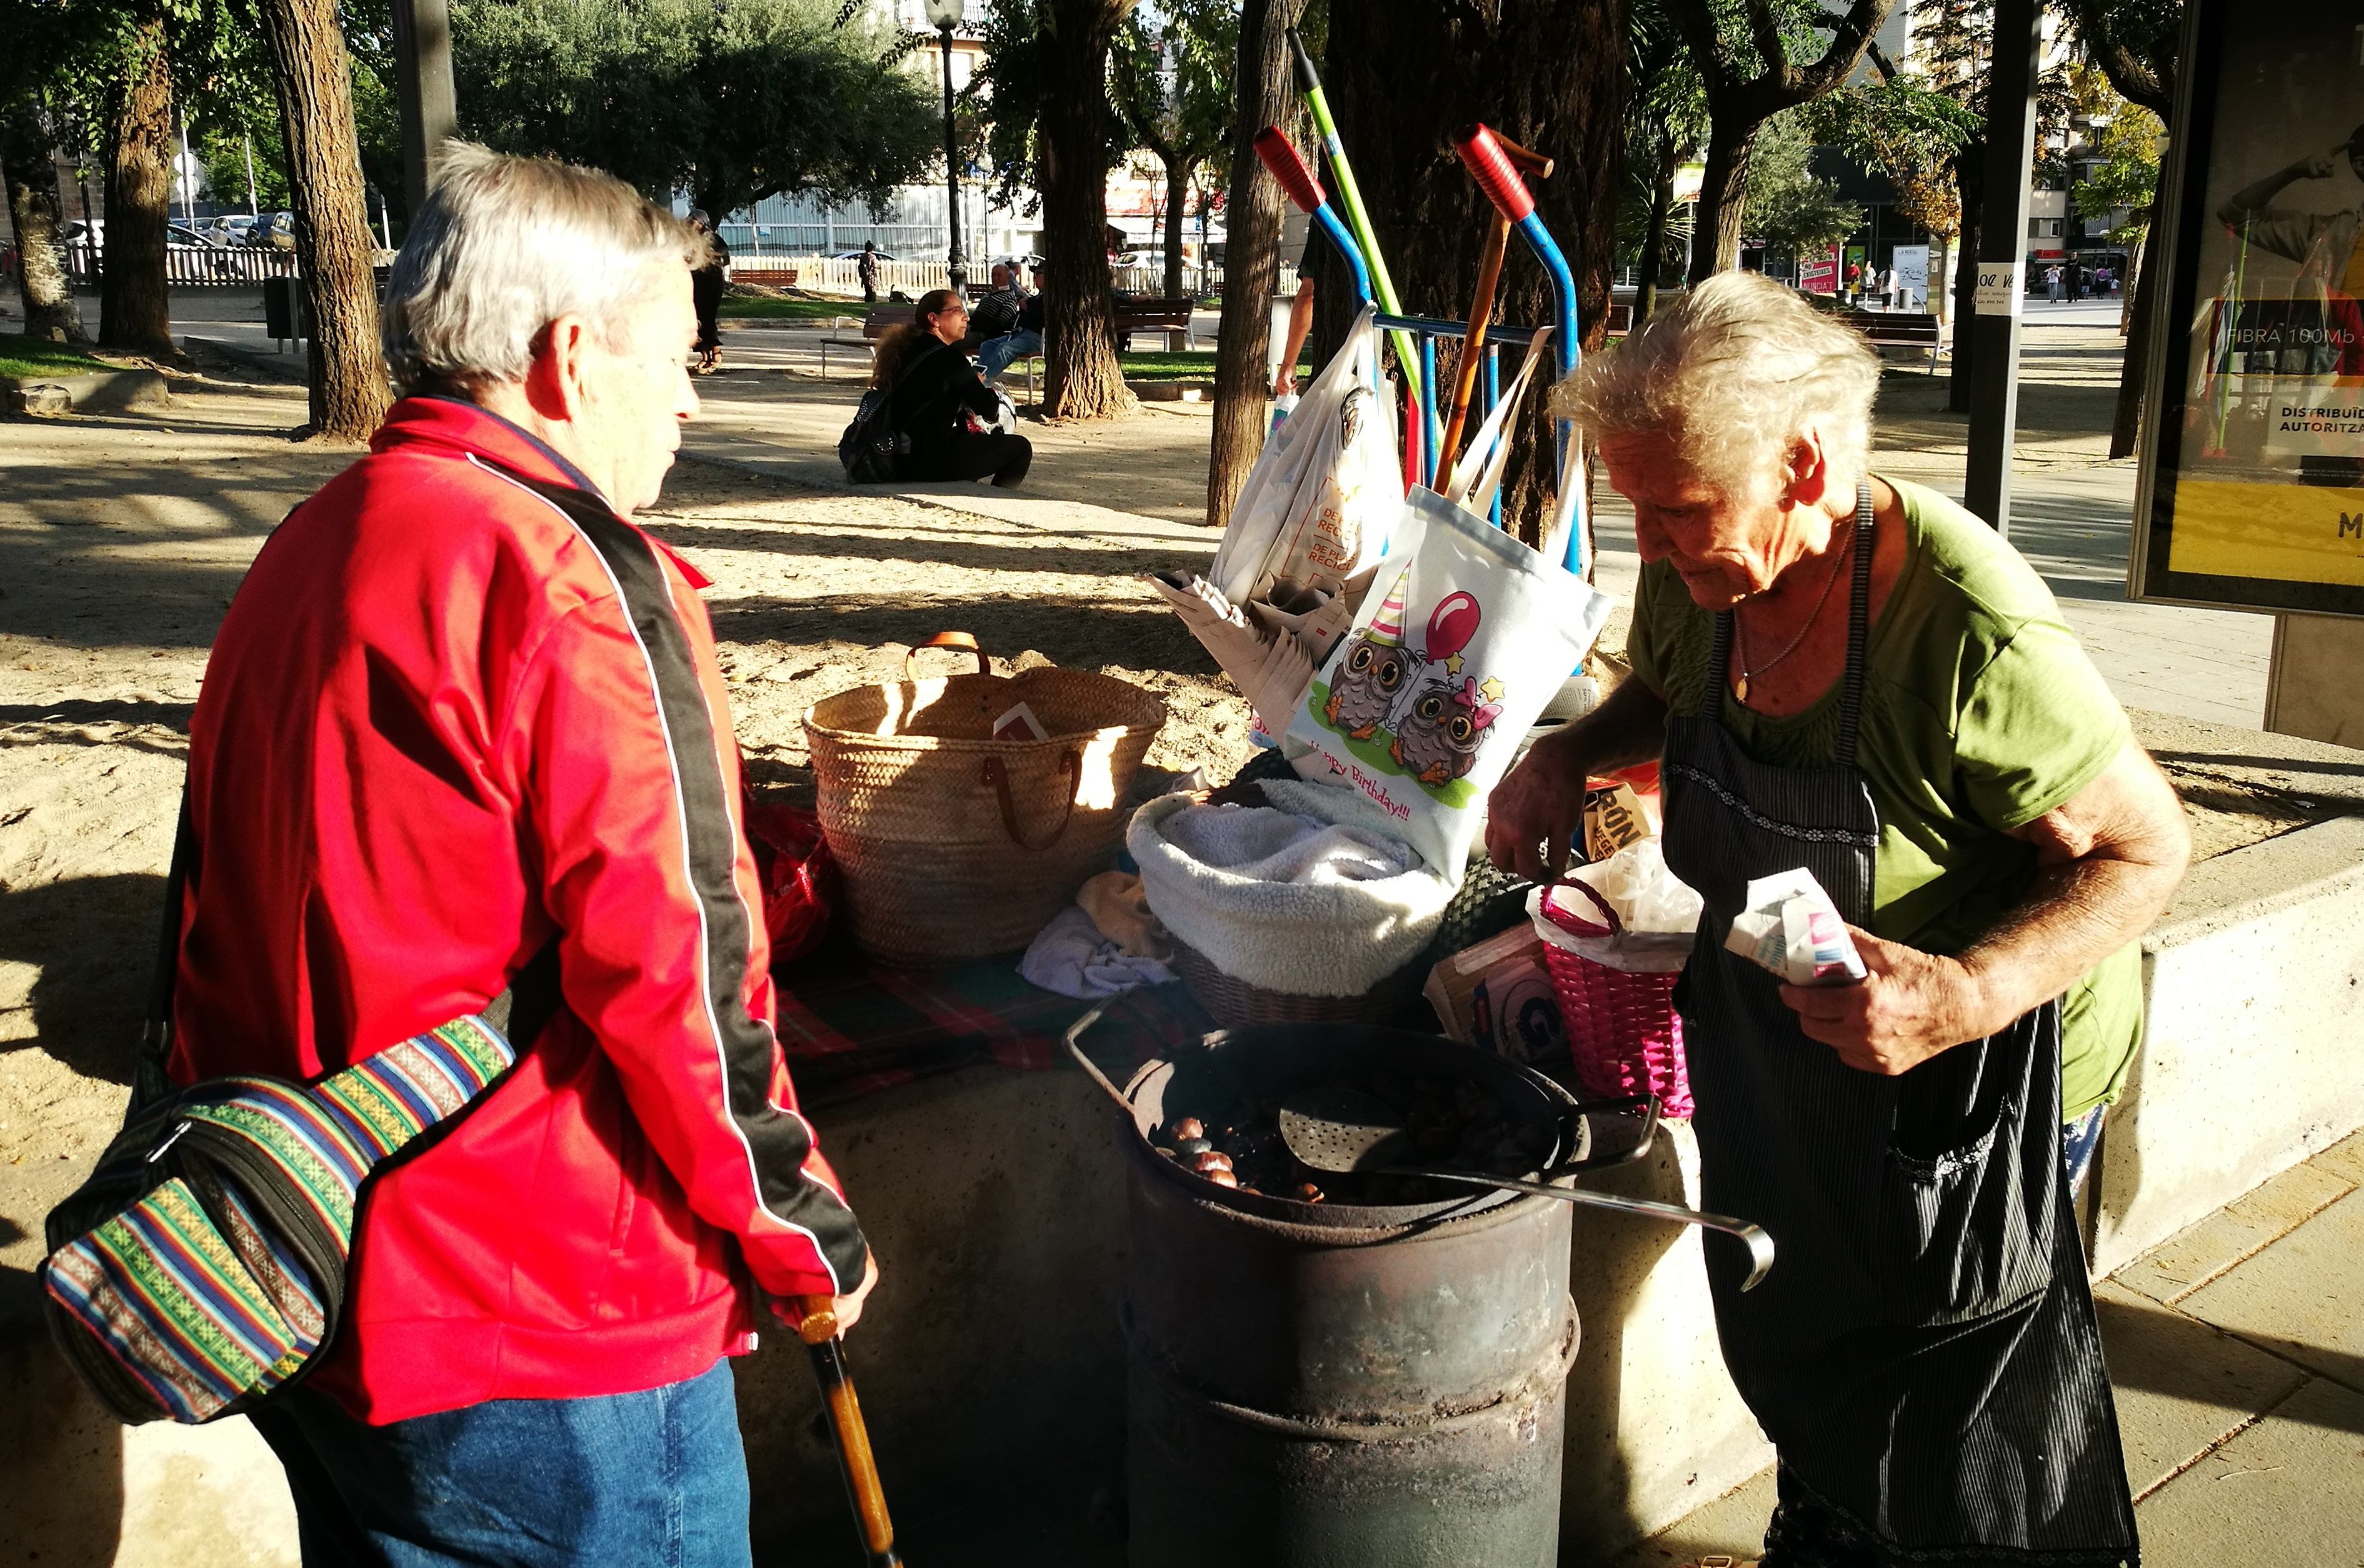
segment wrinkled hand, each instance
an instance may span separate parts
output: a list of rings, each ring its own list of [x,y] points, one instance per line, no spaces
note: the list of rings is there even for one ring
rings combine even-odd
[[[1567,859],[1570,844],[1582,827],[1589,771],[1569,744],[1573,732],[1564,731],[1539,740],[1517,766],[1493,790],[1489,804],[1485,842],[1495,866],[1537,883],[1557,880]]]
[[[841,1335],[850,1330],[860,1319],[868,1296],[878,1283],[880,1272],[874,1254],[865,1250],[864,1276],[852,1293],[831,1298],[831,1308],[836,1320],[836,1332]],[[771,1303],[775,1315],[792,1330],[798,1330],[805,1318],[805,1303],[819,1299],[815,1297],[775,1299]]]
[[[1801,1030],[1810,1038],[1833,1047],[1845,1065],[1864,1073],[1897,1075],[1956,1045],[1985,1037],[2000,1026],[1988,1021],[1989,1002],[1979,979],[1955,959],[1931,954],[1847,927],[1868,973],[1863,983],[1843,985],[1779,988],[1780,1000],[1799,1015]]]

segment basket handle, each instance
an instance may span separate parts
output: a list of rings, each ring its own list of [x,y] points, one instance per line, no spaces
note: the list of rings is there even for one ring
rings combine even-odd
[[[1082,757],[1079,751],[1067,751],[1060,756],[1061,770],[1067,781],[1065,807],[1056,827],[1039,842],[1030,841],[1019,826],[1006,767],[1000,757],[988,757],[984,761],[982,779],[995,789],[1005,830],[1015,844],[1034,852],[1049,849],[1064,836],[1073,814],[1079,787]]]
[[[915,669],[917,654],[924,649],[938,648],[959,650],[974,654],[977,662],[978,673],[989,674],[991,671],[988,658],[973,634],[956,629],[938,632],[926,641],[916,646],[906,653],[904,663],[906,680],[917,679]]]
[[[1581,879],[1567,875],[1547,885],[1544,896],[1538,903],[1539,910],[1555,925],[1576,935],[1590,937],[1605,934],[1613,937],[1623,935],[1622,923],[1614,909],[1599,891]],[[1563,887],[1581,892],[1600,909],[1605,920],[1605,927],[1597,927],[1557,910],[1550,898],[1551,892]]]

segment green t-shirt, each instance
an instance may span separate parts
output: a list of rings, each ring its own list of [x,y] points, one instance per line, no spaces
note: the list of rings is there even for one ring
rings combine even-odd
[[[1908,528],[1906,562],[1869,635],[1857,761],[1881,823],[1869,929],[1880,937],[1941,954],[1968,948],[2024,896],[2036,870],[2033,847],[2006,834],[2063,804],[2091,782],[2116,755],[2131,733],[2122,709],[2062,620],[2051,593],[2024,560],[1979,518],[1928,488],[1895,480]],[[2141,1029],[2139,944],[2130,944],[2092,969],[2063,996],[2063,1115],[2070,1119],[2118,1095]],[[1669,563],[1643,567],[1627,648],[1634,675],[1681,716],[1698,713],[1706,690],[1714,617],[1696,605]],[[1790,717],[1763,717],[1727,698],[1723,723],[1744,751],[1767,766],[1829,767],[1836,757],[1839,682],[1814,705]]]

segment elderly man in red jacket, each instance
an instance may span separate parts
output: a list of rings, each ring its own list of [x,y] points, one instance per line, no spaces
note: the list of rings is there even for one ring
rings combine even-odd
[[[318,1375],[255,1417],[289,1472],[307,1563],[746,1563],[748,1485],[727,1359],[755,1345],[761,1299],[829,1295],[850,1324],[876,1275],[861,1231],[795,1102],[778,1045],[758,883],[737,818],[740,766],[697,569],[628,520],[654,500],[697,403],[684,369],[697,333],[690,279],[703,239],[608,175],[454,145],[393,270],[383,318],[386,356],[402,394],[363,457],[287,517],[262,549],[225,618],[191,729],[189,862],[170,1070],[178,1081],[251,1071],[310,1079],[488,1003],[554,943],[563,1004],[509,1074],[429,1147],[375,1179],[358,1229],[345,1328]]]

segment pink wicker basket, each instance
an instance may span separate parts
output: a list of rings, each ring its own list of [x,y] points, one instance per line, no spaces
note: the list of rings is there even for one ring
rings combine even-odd
[[[1665,1117],[1689,1119],[1694,1109],[1687,1072],[1681,1023],[1671,998],[1680,973],[1633,973],[1611,967],[1552,941],[1553,931],[1542,931],[1545,959],[1566,1027],[1578,1087],[1588,1098],[1609,1098],[1648,1092],[1660,1099]],[[1617,935],[1622,928],[1613,909],[1589,884],[1572,880],[1561,884],[1582,892],[1600,909],[1605,924],[1588,923],[1555,907],[1547,891],[1536,905],[1542,921],[1571,936],[1599,939]]]

